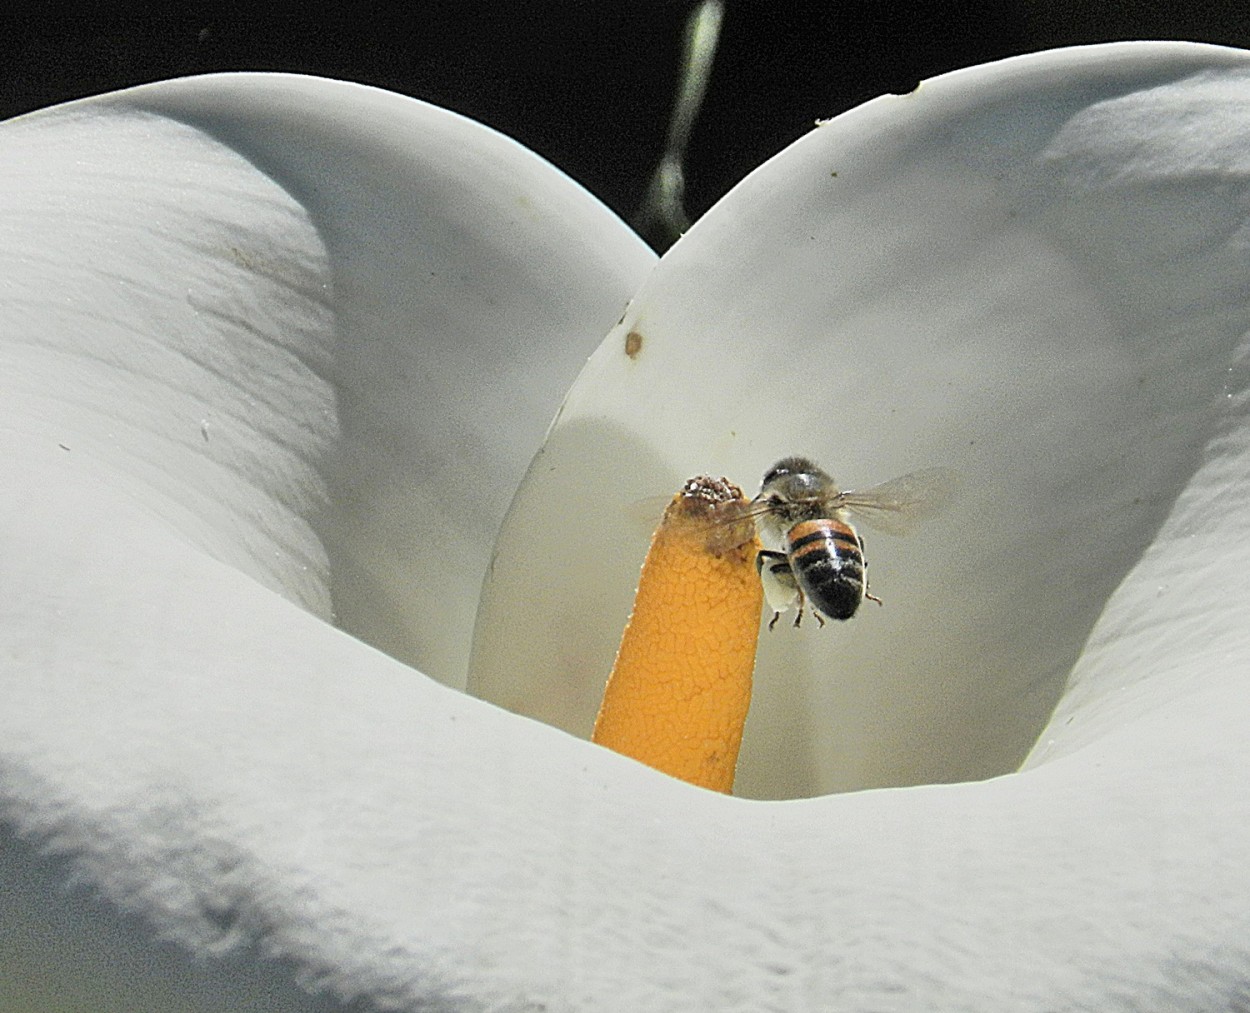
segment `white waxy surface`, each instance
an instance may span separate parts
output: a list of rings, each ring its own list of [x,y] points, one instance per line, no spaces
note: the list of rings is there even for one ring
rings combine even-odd
[[[1250,975],[1242,836],[1247,822],[1247,396],[1250,57],[1224,49],[1144,44],[1048,54],[949,76],[821,126],[729,194],[650,274],[646,251],[586,195],[506,142],[408,100],[329,82],[239,76],[162,85],[18,121],[1,129],[0,356],[0,581],[0,812],[12,827],[0,851],[8,974],[0,988],[83,998],[82,1009],[308,1009],[292,982],[320,983],[322,1008],[690,1010],[1212,1009],[1243,1004]],[[1022,774],[772,804],[715,796],[453,691],[330,626],[327,615],[451,683],[466,659],[474,589],[507,499],[576,360],[634,302],[579,378],[509,522],[478,629],[478,679],[491,690],[575,722],[612,652],[638,560],[596,538],[620,523],[594,506],[664,492],[698,470],[748,480],[784,453],[809,453],[850,485],[936,464],[957,467],[967,483],[958,507],[906,541],[867,537],[875,588],[888,603],[848,628],[770,641],[742,780],[759,795],[1004,772],[1038,741]],[[566,506],[578,533],[539,538],[553,499]],[[506,331],[519,349],[480,371]],[[636,359],[622,354],[629,328],[645,336]],[[475,461],[475,485],[452,480]]]

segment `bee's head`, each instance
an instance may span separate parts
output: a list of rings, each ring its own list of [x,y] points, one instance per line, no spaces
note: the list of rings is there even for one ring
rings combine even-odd
[[[776,502],[799,502],[810,501],[824,498],[833,486],[832,478],[808,458],[795,456],[785,458],[779,461],[765,473],[757,500]]]

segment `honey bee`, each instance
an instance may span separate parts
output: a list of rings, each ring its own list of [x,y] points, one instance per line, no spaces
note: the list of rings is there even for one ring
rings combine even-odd
[[[844,621],[854,615],[865,598],[881,604],[881,600],[869,590],[863,540],[849,520],[852,515],[884,533],[906,534],[916,520],[941,508],[954,492],[955,473],[941,468],[916,471],[860,491],[840,491],[831,476],[806,457],[784,457],[765,473],[760,491],[744,512],[756,518],[765,536],[784,546],[784,551],[761,550],[756,560],[767,600],[774,613],[768,629],[773,629],[782,611],[798,607],[793,626],[800,626],[806,603],[823,627],[823,616]]]

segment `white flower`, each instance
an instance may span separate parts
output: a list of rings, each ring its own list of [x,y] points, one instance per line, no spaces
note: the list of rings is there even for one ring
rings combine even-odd
[[[0,127],[0,468],[0,812],[5,820],[3,961],[28,1007],[72,988],[127,995],[128,1008],[308,1008],[292,981],[407,1009],[1214,1009],[1243,1003],[1250,988],[1247,887],[1250,546],[1250,370],[1250,55],[1206,46],[1126,44],[1042,54],[950,75],[823,124],[744,181],[660,261],[580,188],[511,142],[451,114],[369,88],[286,76],[234,75],[169,82],[49,110]],[[964,475],[960,506],[906,541],[867,536],[874,588],[887,602],[846,626],[767,635],[739,784],[765,799],[881,785],[883,790],[765,803],[710,794],[436,683],[464,684],[481,581],[489,569],[472,660],[472,684],[491,698],[573,729],[589,727],[642,553],[626,507],[704,470],[747,483],[785,453],[810,453],[851,486],[938,464]],[[496,546],[502,516],[562,392],[604,332],[529,471]]]

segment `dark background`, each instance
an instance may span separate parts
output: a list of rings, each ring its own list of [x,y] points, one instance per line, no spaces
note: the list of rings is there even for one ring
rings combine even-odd
[[[600,0],[485,3],[478,0],[414,0],[400,7],[387,3],[307,3],[287,13],[238,14],[207,3],[102,3],[91,7],[18,1],[0,16],[0,119],[57,102],[163,78],[221,70],[258,69],[311,73],[382,86],[451,108],[510,134],[563,169],[628,220],[637,209],[662,146],[679,65],[683,24],[692,4],[681,0]],[[1082,3],[1075,0],[908,4],[728,0],[721,40],[703,115],[696,126],[687,163],[688,207],[695,218],[747,172],[823,119],[885,92],[907,92],[921,80],[952,69],[1055,46],[1140,38],[1206,41],[1250,48],[1250,5],[1209,0],[1190,2]]]

